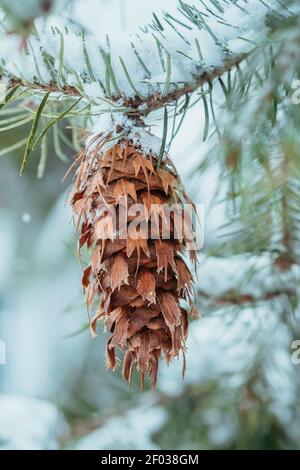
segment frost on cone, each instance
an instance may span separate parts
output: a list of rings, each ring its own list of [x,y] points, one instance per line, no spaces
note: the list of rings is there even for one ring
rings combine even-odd
[[[141,372],[141,381],[143,387],[145,374],[150,375],[152,387],[156,384],[159,358],[162,354],[167,362],[183,353],[183,374],[185,369],[185,342],[188,332],[188,313],[180,304],[180,299],[184,299],[190,306],[189,310],[194,311],[192,300],[192,276],[181,255],[192,227],[191,217],[185,223],[185,233],[178,233],[177,229],[183,219],[182,211],[177,209],[169,216],[170,236],[163,238],[163,225],[167,222],[168,210],[174,203],[177,207],[189,202],[182,188],[180,180],[169,159],[165,157],[159,169],[157,156],[151,153],[145,154],[138,145],[125,136],[109,147],[104,138],[97,136],[86,150],[78,156],[79,167],[77,171],[72,199],[72,207],[80,227],[79,251],[85,244],[91,253],[90,264],[84,269],[82,281],[88,307],[97,309],[91,324],[92,333],[96,333],[96,324],[99,319],[104,319],[105,329],[111,333],[106,348],[107,368],[116,368],[116,347],[124,351],[123,366],[123,377],[130,382],[133,363]],[[195,261],[195,249],[189,249],[190,258]],[[143,207],[143,211],[136,212],[135,207]]]

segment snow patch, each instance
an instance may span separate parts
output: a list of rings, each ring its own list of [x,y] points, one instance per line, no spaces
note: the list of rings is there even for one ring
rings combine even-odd
[[[0,450],[51,450],[59,448],[59,439],[66,430],[66,425],[60,413],[54,405],[46,401],[20,396],[14,396],[0,395]]]

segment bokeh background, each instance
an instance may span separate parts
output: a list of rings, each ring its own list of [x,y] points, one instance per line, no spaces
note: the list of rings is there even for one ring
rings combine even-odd
[[[186,379],[182,382],[180,361],[167,367],[162,364],[156,392],[140,391],[138,377],[134,378],[130,389],[123,381],[119,370],[115,373],[105,370],[104,359],[105,334],[92,340],[86,327],[87,315],[80,284],[81,272],[76,256],[76,241],[67,200],[72,178],[62,181],[69,164],[55,157],[52,140],[48,144],[48,160],[45,175],[42,179],[37,178],[38,155],[34,154],[25,176],[18,176],[22,153],[18,151],[0,157],[0,340],[6,343],[6,365],[0,365],[0,448],[23,449],[195,449],[300,448],[299,403],[300,389],[299,366],[292,361],[292,342],[298,338],[297,315],[291,316],[284,298],[262,300],[255,304],[235,305],[230,302],[212,306],[209,301],[210,294],[250,290],[255,296],[268,282],[267,258],[238,255],[225,258],[211,255],[219,244],[224,243],[224,230],[228,232],[226,240],[230,240],[230,227],[226,226],[227,211],[219,185],[219,169],[217,165],[199,171],[199,165],[212,144],[202,144],[204,122],[202,106],[197,105],[190,110],[170,152],[191,197],[205,205],[205,248],[200,255],[198,289],[206,295],[199,296],[199,308],[203,318],[192,322],[188,346]],[[152,12],[163,7],[160,1],[142,2],[135,0],[78,0],[65,4],[63,14],[84,25],[95,34],[132,30],[146,23]],[[0,151],[25,136],[29,129],[25,127],[0,134]],[[152,131],[160,136],[162,125],[159,114],[153,121]],[[73,138],[65,121],[59,127],[68,139]],[[164,0],[163,8],[172,10],[176,1]],[[70,162],[74,155],[67,145],[63,150]],[[278,279],[278,284],[296,282],[286,276]]]

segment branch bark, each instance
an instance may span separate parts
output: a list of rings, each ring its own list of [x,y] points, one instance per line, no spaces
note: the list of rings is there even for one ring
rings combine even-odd
[[[219,296],[214,296],[204,291],[200,290],[196,291],[200,298],[201,297],[207,300],[210,304],[222,306],[235,305],[239,305],[239,306],[251,303],[254,304],[263,301],[270,301],[284,295],[291,297],[295,294],[295,290],[286,288],[284,289],[279,289],[264,293],[261,297],[256,297],[252,294],[246,293],[240,293],[233,290],[230,290]]]
[[[158,93],[150,95],[143,99],[139,97],[129,98],[123,95],[107,96],[109,100],[116,103],[122,100],[124,107],[131,109],[126,114],[133,117],[146,116],[150,113],[176,101],[184,96],[192,93],[205,84],[211,82],[231,70],[242,62],[249,54],[241,54],[233,56],[226,61],[223,66],[216,67],[210,71],[205,70],[196,76],[193,83],[187,83],[183,86],[179,87],[165,95]],[[53,93],[60,93],[66,96],[81,96],[81,93],[75,87],[71,86],[59,87],[57,83],[53,82],[49,84],[39,83],[23,83],[21,79],[10,78],[8,84],[9,88],[19,85],[28,89],[37,90]],[[4,77],[0,76],[0,80]]]
[[[235,2],[231,0],[224,11],[224,28],[216,28],[216,12],[207,10],[204,18],[199,10],[199,18],[188,9],[181,21],[171,24],[168,18],[162,15],[160,26],[148,24],[140,35],[122,36],[98,38],[90,34],[71,29],[66,32],[61,31],[57,28],[39,29],[27,39],[27,43],[22,44],[15,60],[11,60],[10,50],[15,46],[15,38],[8,35],[2,37],[2,75],[10,78],[10,85],[22,85],[30,89],[38,89],[70,96],[82,96],[100,107],[102,100],[116,103],[122,113],[135,117],[144,116],[193,92],[206,83],[210,82],[233,68],[247,57],[258,45],[263,44],[272,28],[269,20],[279,10],[286,13],[280,16],[282,21],[291,17],[276,0],[272,0],[274,9],[259,0],[255,0],[257,11],[254,15],[252,9],[239,9]],[[231,25],[230,15],[234,12],[236,25]]]

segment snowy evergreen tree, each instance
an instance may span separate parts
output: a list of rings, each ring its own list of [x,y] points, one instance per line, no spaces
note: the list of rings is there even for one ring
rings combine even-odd
[[[190,322],[186,379],[181,383],[181,364],[162,369],[155,393],[148,389],[140,396],[135,374],[132,389],[128,391],[118,376],[100,375],[109,384],[105,395],[95,398],[101,390],[99,362],[86,359],[73,386],[83,399],[62,398],[60,403],[69,419],[71,430],[66,446],[109,448],[223,448],[299,448],[299,401],[300,381],[297,350],[299,344],[300,216],[300,8],[298,0],[178,0],[176,8],[153,14],[148,23],[133,33],[96,34],[72,15],[72,1],[31,0],[25,2],[0,0],[1,14],[0,71],[1,82],[0,133],[13,132],[17,137],[1,148],[0,155],[21,154],[20,174],[34,170],[39,178],[47,179],[47,166],[53,153],[69,167],[69,155],[76,155],[75,164],[81,163],[72,202],[74,213],[83,217],[80,245],[92,246],[95,240],[87,222],[96,225],[91,215],[107,171],[121,171],[115,162],[121,149],[139,149],[143,162],[134,163],[144,175],[131,186],[105,189],[105,202],[112,195],[117,204],[124,193],[134,199],[141,188],[162,201],[164,188],[169,202],[180,176],[189,195],[197,203],[205,203],[205,245],[198,255],[197,272],[194,276],[195,302],[202,318]],[[182,348],[187,320],[177,298],[189,298],[191,278],[189,269],[176,264],[182,245],[169,253],[166,244],[163,254],[156,251],[154,267],[166,272],[172,268],[177,276],[154,278],[145,259],[147,249],[135,247],[129,253],[127,244],[127,257],[137,250],[130,268],[117,255],[101,279],[106,293],[104,307],[121,285],[132,282],[141,260],[144,270],[124,302],[120,295],[107,313],[115,312],[114,321],[107,317],[108,329],[115,323],[115,330],[108,346],[108,365],[114,369],[116,362],[114,347],[127,345],[130,328],[139,335],[136,345],[126,349],[123,373],[126,379],[130,380],[132,362],[136,361],[140,371],[149,373],[155,386],[159,349],[170,361]],[[95,291],[93,278],[103,260],[94,248],[91,264],[84,264],[83,284],[86,289],[87,302],[93,311]],[[130,299],[130,308],[139,309],[141,325],[124,326],[117,316]],[[105,145],[107,159],[96,179],[89,157]],[[145,328],[168,331],[167,338],[157,335],[152,350],[150,333],[144,334]],[[158,295],[160,311],[148,306],[144,313],[136,298],[152,303]],[[137,438],[136,431],[141,413],[150,415],[148,423]],[[184,146],[187,130],[199,127],[191,146]],[[174,172],[172,154],[178,155]],[[114,251],[108,251],[105,259],[115,256]],[[106,433],[112,433],[116,440],[109,441]],[[180,185],[180,201],[186,197]],[[103,315],[96,310],[95,321]],[[125,437],[121,431],[127,425]]]

